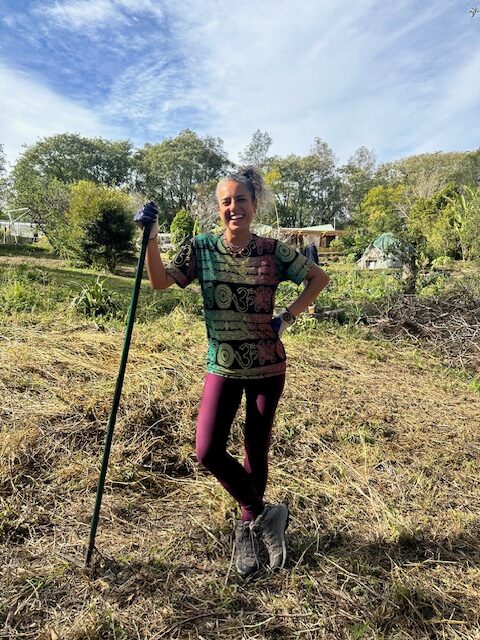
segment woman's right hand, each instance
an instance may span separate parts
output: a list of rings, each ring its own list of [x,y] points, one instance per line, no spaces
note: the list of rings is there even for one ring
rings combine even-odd
[[[145,226],[150,225],[150,230],[149,239],[155,238],[158,234],[158,224],[157,220],[158,212],[158,208],[156,204],[152,201],[145,204],[142,208],[138,210],[134,216],[135,223],[143,229]]]

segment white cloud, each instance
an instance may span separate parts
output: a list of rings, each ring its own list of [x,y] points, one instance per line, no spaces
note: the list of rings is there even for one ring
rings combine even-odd
[[[2,88],[0,95],[0,111],[2,115],[0,122],[0,141],[4,146],[9,163],[13,163],[22,150],[22,144],[29,145],[46,136],[67,132],[72,132],[91,137],[100,136],[110,138],[126,137],[122,132],[101,120],[95,112],[79,105],[59,95],[43,85],[36,79],[28,74],[0,64],[0,84]]]
[[[59,38],[58,26],[108,40],[112,57],[119,55],[129,63],[111,76],[105,100],[88,110],[65,99],[68,114],[78,111],[80,121],[91,119],[99,131],[105,131],[104,122],[120,123],[139,144],[156,141],[189,126],[199,133],[222,137],[232,159],[247,145],[255,129],[268,130],[274,141],[273,154],[306,153],[316,135],[326,140],[343,162],[360,144],[376,150],[378,158],[389,159],[414,152],[477,146],[479,129],[475,115],[480,103],[478,26],[447,0],[432,0],[423,7],[414,0],[381,3],[377,0],[352,0],[346,10],[333,0],[302,0],[301,4],[288,0],[244,0],[241,5],[231,0],[161,0],[63,0],[47,4],[42,0],[43,14],[49,19],[48,38]],[[39,86],[45,126],[48,122],[48,99],[58,106],[63,98]],[[28,117],[20,110],[23,120],[22,131],[26,131]],[[152,18],[158,22],[158,28],[151,29]],[[96,95],[105,94],[105,83]]]
[[[52,5],[39,6],[38,13],[52,19],[58,26],[73,31],[81,31],[86,30],[89,34],[101,28],[130,24],[129,18],[135,19],[136,15],[148,14],[158,19],[163,18],[163,10],[152,0],[58,0]]]
[[[458,16],[458,23],[452,22],[451,7],[447,0],[434,0],[424,7],[413,0],[400,0],[396,3],[380,3],[376,0],[355,0],[342,10],[337,3],[306,0],[300,3],[265,0],[261,3],[245,0],[240,7],[231,1],[219,12],[216,0],[183,0],[174,21],[180,49],[187,52],[190,72],[196,80],[184,91],[183,101],[194,105],[201,95],[210,112],[211,125],[205,127],[205,132],[223,137],[229,152],[235,154],[243,148],[256,128],[268,131],[274,140],[273,153],[306,153],[316,135],[325,139],[343,161],[359,146],[375,147],[379,157],[405,154],[435,125],[438,85],[448,68],[454,76],[463,52],[471,55],[462,15]],[[458,115],[479,105],[477,67],[473,64],[460,74],[462,87],[455,87],[448,93],[453,103],[449,111]],[[468,148],[468,132],[455,122],[456,145]],[[440,27],[448,29],[451,40],[443,40],[438,31]],[[478,39],[472,40],[473,48],[479,51]],[[451,144],[451,138],[445,135],[445,145]]]

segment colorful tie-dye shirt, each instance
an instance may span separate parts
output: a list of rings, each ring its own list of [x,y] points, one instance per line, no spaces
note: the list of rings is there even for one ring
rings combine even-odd
[[[240,257],[231,255],[225,246],[223,236],[205,234],[197,236],[181,249],[166,270],[183,289],[197,277],[200,283],[204,304],[204,311],[208,340],[207,371],[224,377],[243,378],[263,378],[285,373],[286,359],[283,345],[271,326],[275,294],[278,285],[281,281],[290,280],[297,284],[302,283],[314,263],[283,242],[273,239],[252,235],[250,242]]]

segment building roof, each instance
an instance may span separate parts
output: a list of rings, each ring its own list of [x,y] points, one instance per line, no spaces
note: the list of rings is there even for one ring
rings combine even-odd
[[[291,228],[281,227],[279,230],[280,233],[288,235],[330,235],[332,234],[339,235],[343,232],[341,230],[337,230],[330,224],[323,225],[319,225],[307,227],[297,228]]]

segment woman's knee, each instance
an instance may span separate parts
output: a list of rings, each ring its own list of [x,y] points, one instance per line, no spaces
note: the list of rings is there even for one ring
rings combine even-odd
[[[197,443],[196,450],[196,455],[198,463],[203,466],[210,471],[216,468],[220,464],[222,457],[222,452],[215,447],[210,446],[203,443]]]

